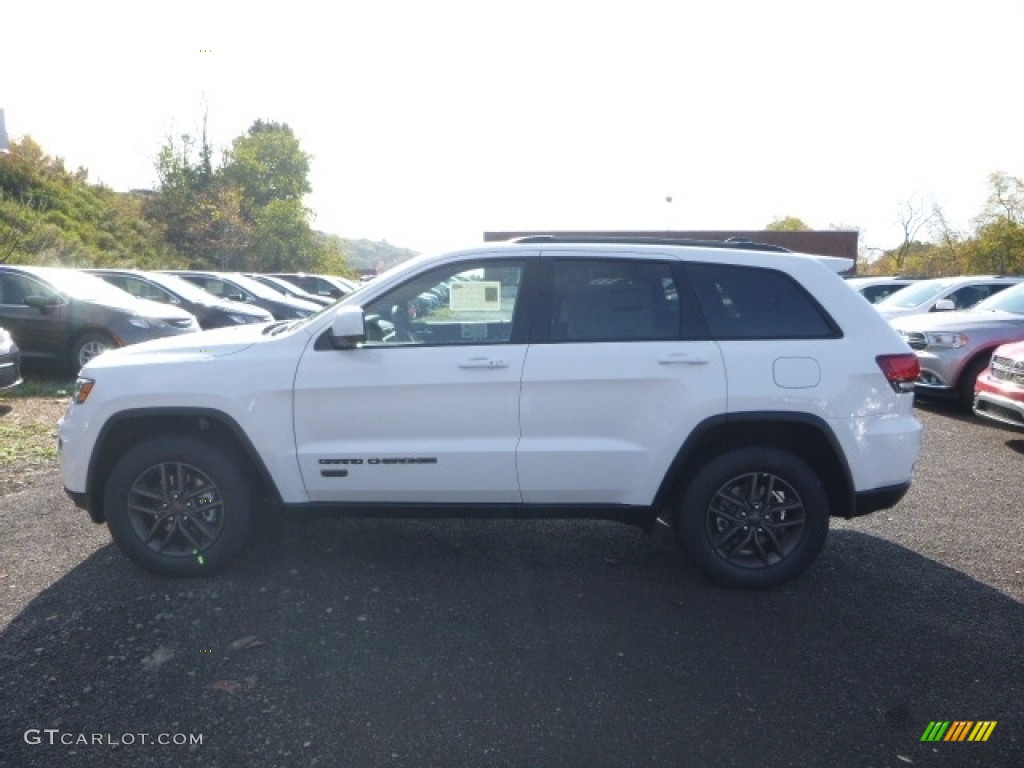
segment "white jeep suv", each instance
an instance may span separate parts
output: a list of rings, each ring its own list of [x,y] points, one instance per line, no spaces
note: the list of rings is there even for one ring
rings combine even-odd
[[[709,578],[727,585],[763,589],[803,573],[824,546],[830,516],[851,517],[895,505],[908,489],[922,434],[911,408],[919,361],[890,326],[836,274],[848,261],[794,254],[751,243],[571,242],[542,237],[414,259],[381,276],[356,294],[306,319],[212,331],[135,346],[98,357],[85,366],[59,430],[63,482],[71,498],[98,522],[106,521],[115,542],[131,559],[160,574],[195,575],[219,569],[241,551],[253,521],[255,500],[362,515],[588,517],[652,526],[658,518],[675,526],[684,551]]]

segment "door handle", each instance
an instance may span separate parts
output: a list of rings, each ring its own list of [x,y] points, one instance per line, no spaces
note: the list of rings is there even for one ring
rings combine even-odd
[[[484,357],[476,357],[464,360],[458,362],[458,367],[464,369],[496,369],[508,367],[508,362],[504,360]]]
[[[692,353],[682,352],[677,353],[672,353],[658,357],[657,363],[664,365],[704,365],[708,363],[710,359],[705,356]]]

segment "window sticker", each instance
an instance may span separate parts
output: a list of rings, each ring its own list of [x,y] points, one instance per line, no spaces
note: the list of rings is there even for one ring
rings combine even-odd
[[[501,307],[501,281],[474,281],[453,283],[450,287],[450,308],[454,311],[499,311]]]

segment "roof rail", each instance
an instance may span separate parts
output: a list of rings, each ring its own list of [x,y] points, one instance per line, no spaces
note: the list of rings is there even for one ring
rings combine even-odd
[[[726,249],[792,253],[790,249],[777,245],[752,241],[744,238],[730,238],[726,240],[708,240],[648,237],[621,237],[597,235],[530,235],[514,238],[509,242],[530,244],[547,243],[595,243],[618,244],[658,245],[691,246]]]

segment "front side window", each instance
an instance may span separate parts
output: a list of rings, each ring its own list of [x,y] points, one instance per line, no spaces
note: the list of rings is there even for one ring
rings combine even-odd
[[[25,299],[30,296],[50,298],[56,295],[53,290],[34,280],[19,274],[8,273],[0,276],[0,304],[6,305],[21,306],[26,304]]]
[[[524,273],[524,263],[520,261],[486,261],[451,265],[434,270],[414,278],[364,307],[367,331],[366,346],[411,345],[416,344],[439,345],[506,343],[510,341]]]
[[[689,264],[686,269],[714,339],[808,339],[837,337],[842,334],[827,314],[793,278],[782,272],[773,269],[711,264]]]
[[[117,283],[117,286],[139,298],[156,301],[164,303],[172,303],[173,299],[167,292],[145,281],[129,277],[125,277],[122,283]]]
[[[678,338],[680,325],[680,298],[670,265],[665,263],[624,260],[608,260],[564,259],[551,263],[551,314],[550,339],[554,342],[649,341]]]

